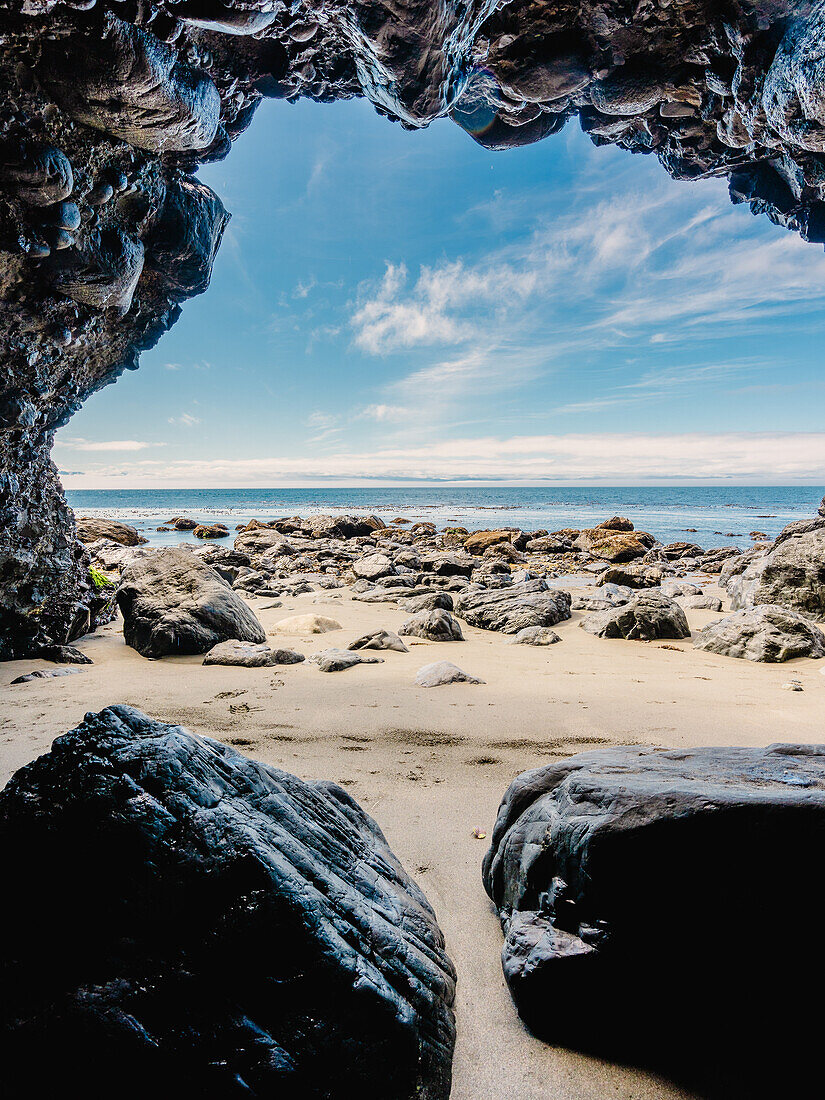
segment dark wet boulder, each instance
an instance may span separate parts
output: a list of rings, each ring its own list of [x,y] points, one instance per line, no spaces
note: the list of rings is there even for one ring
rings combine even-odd
[[[171,293],[180,299],[204,292],[209,285],[214,259],[229,217],[219,198],[205,185],[193,178],[183,177],[167,188],[162,209],[146,241],[146,262],[149,267],[161,273]]]
[[[139,534],[138,530],[131,525],[100,517],[78,517],[76,521],[78,538],[85,543],[91,543],[101,539],[107,539],[124,546],[131,547],[145,544],[149,541]]]
[[[124,1100],[161,1096],[303,1100],[447,1100],[454,1030],[452,1011],[455,978],[433,910],[389,848],[379,828],[344,790],[328,782],[309,782],[247,758],[224,744],[154,720],[129,707],[116,706],[88,716],[80,727],[56,740],[50,752],[18,772],[0,795],[0,843],[4,895],[15,900],[0,911],[4,949],[0,972],[4,1095],[11,1100],[69,1093],[93,1097],[110,1096],[113,1081]]]
[[[816,621],[825,622],[825,528],[791,535],[766,554],[753,591],[753,604],[774,604],[788,608]]]
[[[703,629],[694,642],[695,648],[717,654],[760,662],[776,663],[799,657],[825,658],[825,635],[799,614],[786,608],[773,605],[761,605],[751,608],[744,608],[711,623]]]
[[[455,614],[472,626],[514,635],[528,626],[551,627],[570,617],[571,598],[569,593],[558,589],[549,589],[542,579],[538,578],[501,589],[474,589],[459,593],[454,598]]]
[[[155,552],[126,566],[115,596],[124,621],[124,641],[146,657],[205,653],[221,641],[234,640],[263,644],[266,636],[255,614],[218,574],[186,550],[170,549]]]
[[[690,630],[683,609],[672,599],[656,592],[649,592],[635,597],[624,604],[607,610],[595,612],[582,621],[581,625],[584,630],[599,637],[646,641],[657,639],[682,639],[690,636]]]
[[[776,1095],[762,1077],[774,1060],[782,1080],[804,1088],[803,1061],[816,1062],[807,991],[825,978],[825,952],[820,937],[805,936],[804,963],[790,961],[782,929],[817,928],[825,894],[817,868],[825,838],[825,745],[775,745],[768,748],[701,748],[666,751],[640,746],[610,748],[581,754],[518,776],[504,795],[483,868],[484,885],[499,913],[505,936],[502,958],[504,974],[518,1010],[532,1028],[554,1043],[569,1043],[618,1057],[669,1058],[685,1063],[693,1075],[709,1070],[711,1090],[689,1089],[691,1095],[737,1098]],[[616,1011],[632,991],[633,1012]]]

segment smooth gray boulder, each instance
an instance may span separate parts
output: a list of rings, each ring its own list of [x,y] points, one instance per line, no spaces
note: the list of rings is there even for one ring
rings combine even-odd
[[[694,641],[694,648],[717,654],[760,662],[778,663],[799,657],[822,658],[825,654],[825,635],[796,612],[774,605],[762,605],[749,609],[741,609],[706,626]]]
[[[441,608],[437,608],[430,611],[423,610],[415,614],[401,626],[398,633],[407,636],[414,636],[433,641],[464,641],[461,625],[451,613]]]
[[[551,628],[539,626],[532,626],[521,629],[518,633],[507,639],[507,645],[525,645],[542,647],[557,643],[562,639]]]
[[[470,675],[449,661],[438,661],[423,666],[418,670],[414,682],[416,686],[429,688],[457,683],[482,684],[486,682]]]
[[[416,612],[433,610],[440,608],[452,612],[454,608],[454,602],[450,592],[430,591],[399,601],[399,608],[408,612]]]
[[[228,1100],[242,1096],[310,1100],[447,1100],[450,1091],[455,975],[431,906],[390,849],[378,826],[342,788],[326,781],[309,782],[244,756],[225,744],[149,718],[130,707],[116,706],[88,716],[81,726],[56,740],[50,752],[17,772],[0,796],[0,845],[5,903],[0,911],[2,1012],[0,1028],[5,1094],[16,1098],[70,1095],[144,1100],[149,1096]]]
[[[539,578],[503,589],[494,590],[474,589],[458,593],[454,596],[455,614],[473,626],[514,635],[527,626],[540,626],[551,627],[570,617],[571,596],[568,592],[558,589],[548,589],[546,582]]]
[[[352,563],[352,570],[356,577],[372,580],[388,576],[395,573],[395,568],[389,557],[383,553],[378,552],[364,556]]]
[[[712,595],[702,594],[689,596],[684,599],[684,607],[696,610],[708,610],[716,612],[721,612],[723,608],[721,599]]]
[[[404,653],[409,652],[408,648],[397,634],[388,630],[381,629],[362,636],[351,643],[347,648],[351,650],[361,650],[365,649],[378,650],[390,650]]]
[[[255,614],[218,574],[186,550],[170,549],[155,552],[126,566],[116,593],[116,599],[124,621],[124,640],[144,657],[153,658],[174,655],[205,653],[219,642],[230,640],[257,643],[265,642],[265,633]]]
[[[206,665],[219,665],[249,667],[270,667],[281,664],[295,664],[305,660],[304,656],[294,651],[285,649],[273,649],[265,643],[258,644],[233,640],[219,643],[207,652],[202,663]]]
[[[789,536],[766,555],[753,592],[753,604],[773,604],[788,608],[816,621],[825,622],[825,528]]]
[[[621,606],[593,613],[581,622],[581,627],[587,632],[603,638],[622,638],[630,640],[679,639],[690,637],[690,630],[683,609],[673,600],[658,593],[643,593]]]
[[[825,947],[821,938],[804,933],[801,947],[795,931],[818,928],[825,895],[819,868],[825,835],[825,745],[774,745],[768,748],[705,748],[662,750],[645,746],[618,746],[581,754],[519,775],[505,793],[482,869],[485,888],[498,911],[505,937],[502,955],[504,975],[518,1010],[530,1027],[552,1042],[606,1050],[609,1057],[679,1058],[693,1075],[707,1071],[709,1090],[690,1087],[689,1095],[742,1098],[783,1094],[765,1086],[764,1073],[773,1055],[783,1080],[803,1084],[802,1059],[815,1063],[819,1052],[807,994],[825,979]],[[754,1083],[742,1078],[750,1066]]]
[[[365,655],[359,651],[331,648],[310,656],[309,661],[317,666],[320,671],[327,673],[342,671],[360,664],[368,664],[383,663],[383,659]]]

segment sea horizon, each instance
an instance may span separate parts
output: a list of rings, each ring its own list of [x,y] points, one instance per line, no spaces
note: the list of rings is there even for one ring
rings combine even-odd
[[[816,511],[825,486],[794,485],[776,486],[508,486],[502,485],[464,486],[424,485],[420,486],[348,487],[125,489],[68,489],[67,500],[76,513],[110,517],[134,524],[153,545],[173,544],[192,537],[177,531],[159,532],[155,529],[177,513],[214,523],[224,521],[231,529],[250,521],[326,512],[337,514],[350,512],[375,513],[387,524],[398,517],[411,523],[427,520],[439,526],[458,525],[474,530],[492,527],[519,527],[527,530],[590,526],[619,513],[663,542],[689,540],[702,546],[751,545],[753,531],[772,539],[788,523]]]

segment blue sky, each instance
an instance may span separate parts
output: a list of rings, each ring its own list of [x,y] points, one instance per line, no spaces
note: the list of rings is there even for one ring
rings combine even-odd
[[[728,202],[726,182],[673,183],[654,159],[591,145],[575,124],[540,144],[503,153],[486,152],[447,119],[414,134],[388,123],[362,101],[331,104],[265,102],[227,160],[200,173],[233,214],[206,294],[185,304],[182,318],[135,371],[94,397],[58,436],[54,455],[69,488],[351,485],[443,480],[517,483],[820,482],[825,479],[825,341],[825,252]]]

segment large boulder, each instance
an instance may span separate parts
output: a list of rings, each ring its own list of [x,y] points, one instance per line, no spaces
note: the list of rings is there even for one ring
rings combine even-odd
[[[255,614],[218,574],[186,550],[168,549],[155,552],[126,566],[115,596],[124,621],[124,640],[146,658],[205,653],[218,643],[233,639],[244,642],[264,643],[265,633]]]
[[[414,636],[433,641],[464,641],[460,623],[450,612],[442,608],[437,608],[429,611],[423,610],[416,613],[403,623],[398,633],[405,636]]]
[[[659,593],[652,592],[639,595],[625,604],[605,610],[595,612],[581,622],[582,628],[589,633],[605,638],[622,638],[630,640],[679,639],[690,637],[690,631],[684,611],[674,600]]]
[[[485,530],[474,532],[464,540],[464,547],[467,552],[478,555],[482,554],[488,549],[498,544],[511,541],[514,532],[507,529],[497,529],[495,530]]]
[[[776,663],[799,657],[822,658],[825,654],[825,635],[796,612],[774,605],[761,605],[756,607],[741,609],[706,626],[693,643],[695,648],[713,653],[760,662]]]
[[[701,1071],[714,1048],[732,1059],[733,1087],[716,1077],[712,1093],[690,1088],[690,1095],[751,1097],[782,1094],[743,1087],[743,1075],[750,1066],[757,1080],[773,1053],[793,1094],[802,1083],[797,1053],[816,1061],[817,1042],[809,1049],[793,1025],[784,1033],[789,1014],[805,1022],[811,1003],[804,991],[818,988],[825,977],[825,948],[821,937],[796,932],[818,927],[825,896],[818,868],[825,839],[825,745],[775,745],[768,748],[701,748],[666,751],[644,746],[616,747],[577,755],[518,776],[504,795],[483,867],[484,884],[499,913],[504,934],[503,971],[518,1010],[532,1027],[553,1041],[608,1048],[621,1057],[640,1050],[649,1061],[666,1041],[695,1073]],[[751,1058],[737,1059],[739,1038],[752,1044]]]
[[[773,604],[788,608],[817,621],[825,621],[825,529],[817,529],[804,533],[797,533],[788,537],[767,554],[753,592],[753,604]]]
[[[642,531],[624,532],[617,532],[610,529],[597,528],[580,531],[573,544],[576,548],[597,557],[615,563],[627,562],[644,556],[654,544],[655,540],[652,535]]]
[[[569,619],[571,598],[569,593],[558,589],[549,589],[542,579],[538,578],[501,589],[474,589],[459,593],[454,598],[455,614],[472,626],[492,630],[497,630],[507,634],[515,634],[526,627],[537,626],[551,627],[564,620]]]
[[[357,559],[352,566],[352,570],[356,577],[374,581],[378,579],[395,573],[395,567],[388,556],[380,552],[376,552]]]
[[[106,539],[124,546],[131,547],[145,544],[149,541],[138,533],[136,528],[128,524],[113,520],[100,517],[78,517],[76,521],[78,538],[84,543],[89,544],[101,539]]]
[[[259,527],[251,529],[247,528],[239,533],[234,540],[234,549],[248,555],[262,554],[272,548],[282,549],[289,548],[288,540],[278,531],[270,528]]]
[[[121,1097],[282,1097],[286,1100],[447,1100],[450,1089],[455,976],[433,910],[388,846],[379,828],[343,789],[325,781],[309,782],[247,758],[217,741],[151,719],[130,707],[116,706],[88,716],[81,726],[55,741],[51,752],[19,771],[0,795],[0,847],[3,865],[2,1043],[4,1095],[13,1100],[71,1093],[91,1097]]]

